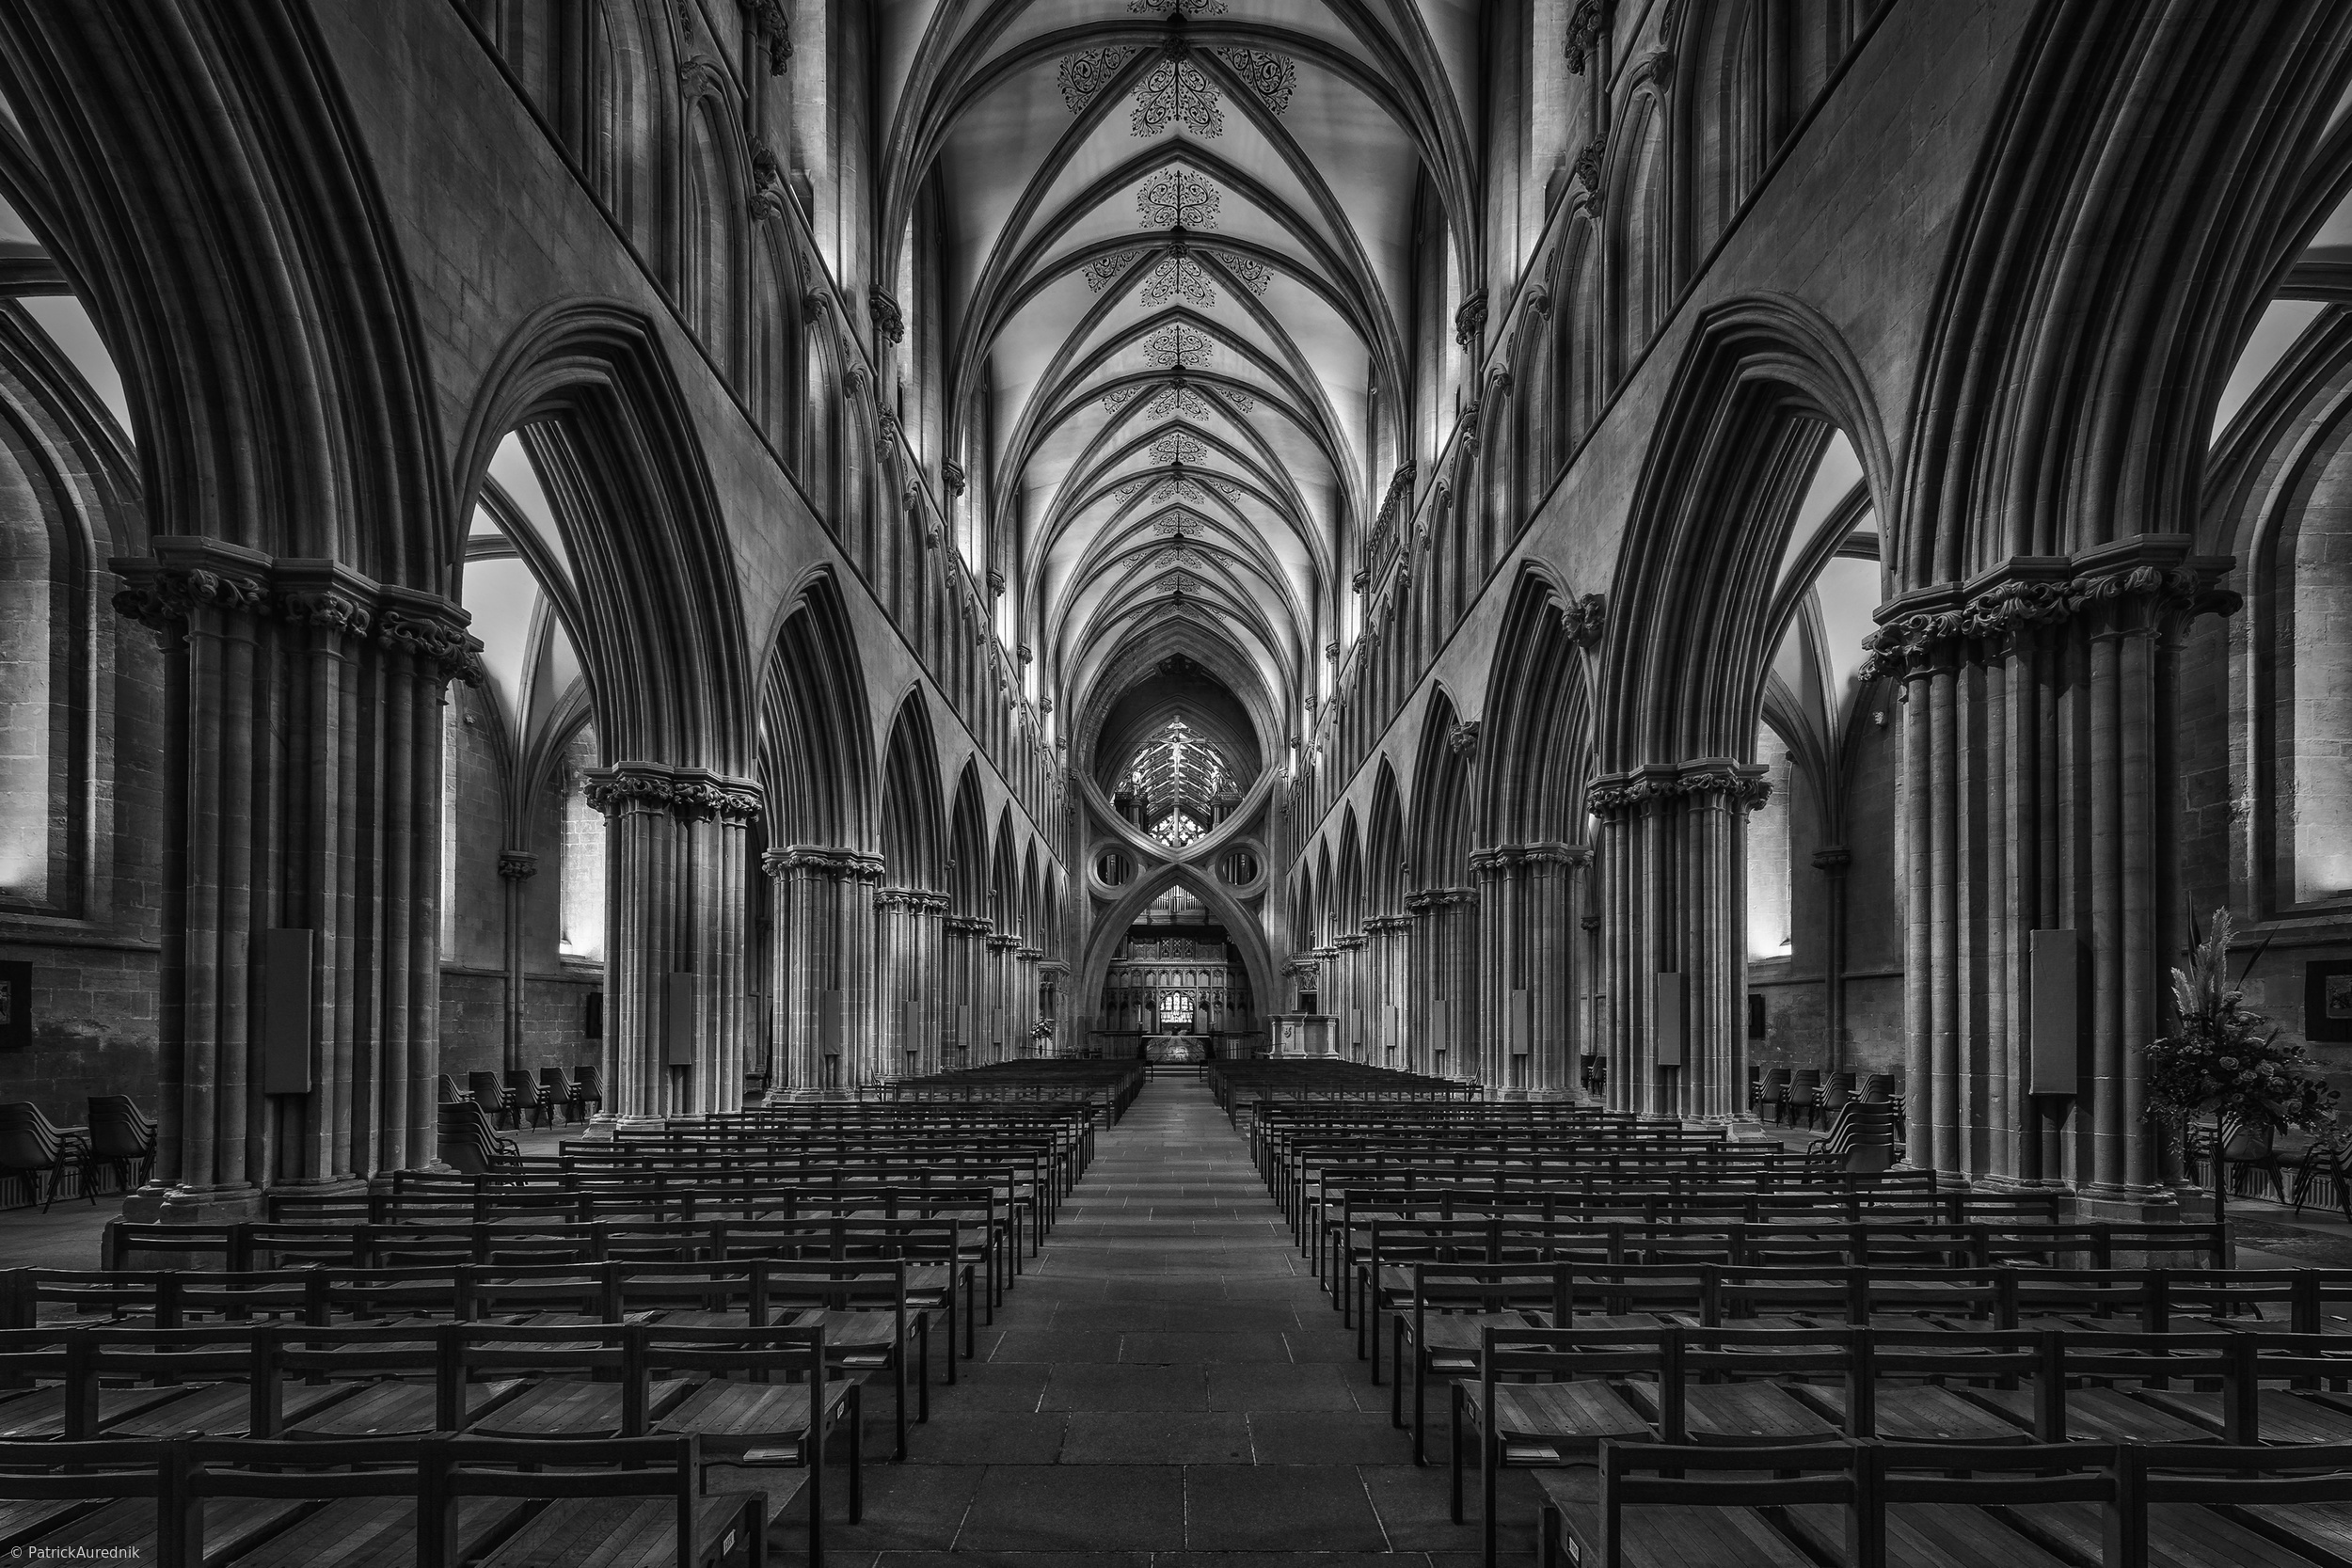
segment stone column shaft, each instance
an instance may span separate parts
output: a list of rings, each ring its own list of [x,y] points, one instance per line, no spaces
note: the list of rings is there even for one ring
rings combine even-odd
[[[538,855],[525,849],[501,850],[497,868],[502,884],[502,942],[503,991],[502,1071],[525,1069],[524,1017],[527,1005],[527,959],[526,923],[528,885],[538,870]]]
[[[1694,1118],[1728,1118],[1743,1106],[1745,959],[1744,817],[1766,798],[1760,767],[1711,757],[1676,765],[1654,765],[1595,782],[1588,802],[1604,826],[1602,855],[1603,941],[1607,956],[1609,1098],[1612,1107]],[[1683,1017],[1681,1066],[1658,1063],[1660,986],[1661,974],[1676,974]]]
[[[748,934],[744,925],[747,825],[759,809],[756,785],[695,769],[636,762],[594,770],[584,784],[585,799],[608,819],[607,1080],[612,1101],[597,1119],[629,1123],[740,1105]],[[691,1061],[673,1066],[669,1035],[675,1019],[691,1031]],[[671,998],[675,987],[691,993],[691,1013]]]
[[[329,561],[286,561],[198,537],[159,537],[151,556],[111,562],[125,583],[115,608],[159,633],[164,655],[165,852],[159,1040],[158,1155],[153,1180],[125,1203],[131,1219],[221,1220],[249,1216],[265,1186],[346,1184],[380,1169],[427,1164],[434,1155],[434,1082],[437,1069],[441,689],[451,678],[480,679],[478,645],[464,634],[465,612],[438,598],[377,584]],[[272,930],[309,934],[309,1056],[302,1087],[268,1087],[263,1050],[262,943]]]
[[[2163,740],[2176,720],[2172,670],[2176,639],[2196,613],[2234,610],[2235,598],[2212,587],[2228,562],[2191,555],[2185,536],[2144,535],[2070,558],[2014,559],[1984,580],[1899,599],[1883,610],[1867,673],[1903,681],[1905,776],[1900,806],[1908,898],[1906,1017],[1914,1041],[1910,1070],[1911,1159],[1997,1184],[2070,1184],[2088,1198],[2138,1202],[2156,1197],[2137,1053],[2158,1029],[2172,921],[2169,801]],[[2074,1097],[2029,1096],[2032,932],[2067,931],[2080,946],[2081,1070]]]

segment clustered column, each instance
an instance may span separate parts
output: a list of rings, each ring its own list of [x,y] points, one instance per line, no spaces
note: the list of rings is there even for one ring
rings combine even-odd
[[[1480,880],[1480,961],[1482,1034],[1493,1050],[1490,1083],[1511,1081],[1510,1053],[1524,1053],[1528,1059],[1525,1088],[1554,1093],[1570,1087],[1581,1035],[1575,1004],[1578,982],[1584,973],[1576,919],[1591,853],[1585,847],[1554,842],[1500,846],[1473,852],[1470,863]]]
[[[1370,1013],[1363,980],[1365,936],[1361,931],[1342,934],[1333,940],[1328,988],[1332,999],[1326,1010],[1338,1016],[1339,1042],[1343,1053],[1369,1054]]]
[[[1373,1053],[1373,1065],[1405,1069],[1414,1065],[1408,1042],[1399,1037],[1409,1025],[1409,1011],[1403,1004],[1409,994],[1406,983],[1411,917],[1401,914],[1369,916],[1363,923],[1367,941],[1365,994],[1377,1005],[1377,1019],[1368,1019],[1367,1031],[1379,1037],[1379,1047]],[[1392,1028],[1391,1008],[1394,1008]]]
[[[2144,536],[2070,558],[2017,558],[1975,584],[1906,596],[1883,608],[1866,673],[1903,681],[1907,1074],[1910,1160],[2003,1186],[2069,1182],[2087,1199],[2131,1203],[2160,1200],[2145,1122],[2138,1049],[2163,1031],[2166,959],[2180,913],[2173,865],[2177,641],[2197,613],[2233,611],[2237,597],[2215,587],[2228,561],[2192,556],[2185,536]],[[2029,962],[2035,931],[2074,951],[2079,1012],[2069,1094],[2031,1095]]]
[[[946,915],[942,921],[946,954],[945,990],[954,1013],[955,1044],[968,1054],[959,1060],[976,1066],[988,1059],[984,1031],[984,940],[992,928],[988,920],[975,916]]]
[[[868,1048],[856,1053],[858,1081],[893,1078],[914,1071],[918,1053],[921,1003],[916,979],[919,909],[929,895],[922,889],[882,886],[874,896],[875,967],[879,981],[880,1025]]]
[[[607,817],[609,911],[606,1022],[610,1117],[620,1125],[739,1107],[747,1052],[746,891],[749,826],[759,811],[757,785],[698,769],[631,761],[590,772],[582,787],[585,800]]]
[[[426,1164],[434,1157],[438,995],[442,694],[450,679],[481,680],[480,654],[461,608],[431,595],[383,586],[329,561],[285,561],[206,539],[162,537],[149,557],[112,562],[125,582],[115,608],[158,632],[165,656],[166,892],[159,1006],[159,1140],[153,1180],[125,1204],[132,1219],[223,1220],[253,1212],[263,1186],[344,1184],[376,1170]],[[274,939],[277,961],[293,970],[276,994],[308,998],[298,1018],[266,1016],[262,950]]]
[[[828,1071],[826,1057],[840,1057],[853,1021],[864,1020],[870,989],[874,891],[883,870],[881,858],[844,848],[798,845],[766,852],[763,867],[776,885],[779,930],[772,947],[771,987],[784,1037],[778,1055],[788,1085],[797,1087],[831,1087],[842,1069]]]
[[[1008,932],[993,932],[986,938],[988,1018],[989,1037],[1004,1056],[1024,1056],[1029,1054],[1029,1041],[1016,1035],[1011,1024],[1015,1008],[1011,995],[1014,965],[1012,955],[1021,944],[1019,938]]]
[[[1743,1110],[1745,952],[1744,819],[1770,793],[1759,766],[1713,758],[1653,766],[1595,781],[1587,805],[1602,825],[1600,859],[1609,1104],[1613,1108],[1685,1117],[1727,1118]],[[1661,1064],[1661,1035],[1679,1040],[1680,1065]]]
[[[1033,1033],[1038,1018],[1039,966],[1044,956],[1042,948],[1023,944],[1013,951],[1015,1006],[1008,1027],[1022,1045],[1040,1054],[1055,1053],[1055,1042],[1041,1039]]]
[[[1412,982],[1402,994],[1409,997],[1416,1018],[1413,1044],[1416,1069],[1469,1082],[1494,1083],[1479,1033],[1476,1012],[1478,911],[1476,888],[1458,886],[1422,890],[1406,895]],[[1440,1041],[1446,1059],[1437,1059]]]

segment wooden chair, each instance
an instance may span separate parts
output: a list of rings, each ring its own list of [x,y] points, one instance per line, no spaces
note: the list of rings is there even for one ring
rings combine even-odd
[[[2276,1563],[2342,1560],[2352,1538],[2346,1505],[2352,1503],[2352,1448],[2337,1445],[2288,1449],[2217,1444],[2159,1449],[2119,1448],[2115,1456],[2118,1497],[2107,1520],[2053,1518],[2058,1510],[2030,1510],[2027,1522],[2080,1553],[2086,1526],[2107,1525],[2101,1536],[2090,1537],[2107,1548],[2104,1561],[2132,1564],[2187,1558],[2220,1568],[2269,1568]]]
[[[310,1564],[450,1563],[472,1559],[522,1522],[529,1505],[522,1497],[472,1498],[451,1510],[440,1508],[435,1470],[446,1450],[430,1439],[394,1437],[316,1443],[205,1437],[174,1446],[180,1463],[183,1509],[165,1528],[177,1527],[179,1561],[191,1565],[218,1560],[222,1544],[212,1521],[216,1511],[294,1502],[312,1508],[289,1528],[234,1558],[238,1568],[310,1568]]]
[[[1425,1392],[1428,1376],[1475,1375],[1487,1335],[1508,1336],[1520,1328],[1553,1328],[1566,1324],[1572,1312],[1566,1264],[1416,1262],[1411,1269],[1410,1306],[1392,1319],[1391,1425],[1402,1428],[1406,1368],[1412,1368],[1412,1453],[1416,1465],[1424,1464]]]
[[[1539,1568],[1812,1568],[1815,1559],[1784,1534],[1763,1511],[1810,1505],[1831,1509],[1847,1520],[1853,1547],[1825,1559],[1865,1568],[1863,1514],[1867,1508],[1857,1449],[1843,1444],[1750,1450],[1740,1458],[1682,1446],[1611,1440],[1598,1445],[1596,1485],[1565,1485],[1549,1474],[1536,1478],[1546,1498],[1539,1519]],[[1729,1481],[1706,1474],[1723,1468],[1769,1472],[1774,1479]]]
[[[460,1384],[522,1382],[521,1389],[468,1423],[468,1430],[485,1435],[528,1440],[638,1437],[651,1430],[651,1420],[686,1398],[691,1386],[683,1379],[654,1380],[645,1368],[644,1324],[594,1322],[581,1313],[557,1312],[518,1323],[471,1323],[459,1326],[449,1338]]]
[[[53,1442],[0,1441],[0,1549],[23,1560],[154,1560],[157,1521],[167,1509],[179,1507],[178,1469],[170,1445],[155,1442],[94,1440]],[[293,1505],[277,1510],[281,1517]]]
[[[810,1561],[822,1562],[826,1450],[828,1439],[846,1424],[850,1444],[849,1520],[856,1524],[863,1514],[863,1433],[862,1379],[829,1379],[823,1329],[789,1327],[701,1328],[672,1325],[665,1322],[645,1331],[648,1370],[707,1373],[687,1399],[657,1420],[657,1431],[698,1438],[705,1465],[724,1463],[766,1469],[799,1469],[806,1479]],[[790,1381],[772,1381],[778,1371]]]
[[[789,1325],[822,1329],[830,1366],[846,1374],[888,1376],[893,1386],[894,1456],[902,1463],[907,1456],[909,1420],[929,1421],[929,1379],[930,1313],[914,1309],[909,1301],[908,1266],[903,1260],[836,1263],[829,1261],[770,1260],[765,1271],[767,1291]],[[914,1382],[914,1405],[910,1409],[909,1378]]]
[[[702,1493],[703,1466],[698,1440],[689,1434],[566,1445],[562,1471],[541,1469],[549,1457],[547,1445],[469,1437],[451,1438],[440,1450],[428,1503],[437,1520],[445,1522],[469,1499],[548,1498],[548,1505],[477,1566],[481,1568],[589,1560],[600,1544],[666,1528],[670,1549],[644,1560],[681,1568],[714,1568],[742,1545],[747,1568],[765,1568],[767,1506],[772,1500],[782,1507],[799,1489],[784,1479],[770,1482],[765,1492]],[[443,1551],[427,1568],[460,1561],[454,1551]]]
[[[1563,1465],[1597,1450],[1605,1440],[1655,1440],[1657,1425],[1629,1396],[1641,1378],[1662,1382],[1668,1367],[1662,1334],[1654,1326],[1608,1329],[1486,1330],[1482,1333],[1478,1377],[1454,1380],[1451,1405],[1452,1518],[1464,1522],[1464,1464],[1474,1444],[1483,1482],[1483,1550],[1489,1567],[1495,1560],[1498,1477],[1504,1465]]]
[[[157,1145],[157,1123],[144,1115],[128,1096],[89,1096],[87,1104],[90,1164],[105,1164],[114,1169],[120,1191],[127,1193],[151,1177]]]
[[[2020,1508],[2077,1510],[2095,1520],[2112,1514],[2118,1496],[2114,1449],[2103,1445],[2000,1447],[1947,1444],[1901,1447],[1858,1445],[1853,1449],[1860,1494],[1856,1506],[1840,1507],[1807,1501],[1793,1503],[1780,1516],[1788,1532],[1812,1550],[1863,1568],[1970,1568],[1991,1561],[2011,1568],[2057,1568],[2073,1560],[2011,1523]]]

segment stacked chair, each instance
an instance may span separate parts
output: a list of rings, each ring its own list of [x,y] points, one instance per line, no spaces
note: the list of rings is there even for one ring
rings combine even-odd
[[[78,1134],[71,1134],[52,1124],[38,1105],[28,1102],[0,1104],[0,1177],[14,1177],[24,1182],[29,1201],[40,1203],[45,1213],[54,1200],[68,1169],[78,1172],[85,1195],[96,1202],[88,1169],[88,1147]]]
[[[127,1095],[88,1096],[87,1107],[89,1166],[107,1165],[117,1177],[118,1190],[126,1193],[147,1180],[151,1174],[157,1144],[158,1127]]]
[[[778,1510],[805,1508],[809,1561],[821,1564],[827,1523],[862,1513],[867,1399],[888,1401],[890,1452],[902,1460],[939,1380],[951,1384],[1087,1165],[1120,1083],[1050,1073],[1019,1087],[992,1073],[965,1093],[796,1105],[674,1120],[525,1155],[492,1124],[509,1099],[497,1078],[439,1106],[439,1164],[393,1174],[364,1194],[278,1194],[266,1218],[218,1227],[110,1224],[103,1270],[0,1269],[0,1547],[34,1560],[145,1560],[245,1568],[432,1562],[481,1568],[627,1560],[699,1565],[763,1562]],[[547,1083],[550,1104],[596,1104],[601,1088],[587,1074]]]
[[[1502,1470],[1533,1473],[1544,1567],[1649,1564],[2232,1568],[2352,1560],[2352,1270],[2233,1270],[2217,1224],[2083,1222],[2052,1195],[1952,1191],[1899,1164],[1901,1085],[1890,1076],[1847,1084],[1771,1072],[1750,1080],[1756,1114],[1827,1116],[1824,1132],[1803,1152],[1724,1138],[1723,1130],[1597,1108],[1366,1095],[1335,1074],[1327,1096],[1295,1081],[1284,1100],[1250,1105],[1247,1124],[1258,1167],[1360,1353],[1415,1463],[1449,1463],[1454,1517],[1479,1520],[1491,1564]]]

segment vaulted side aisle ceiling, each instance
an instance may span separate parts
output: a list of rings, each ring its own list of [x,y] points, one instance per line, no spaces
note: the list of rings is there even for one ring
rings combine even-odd
[[[914,222],[940,225],[947,454],[967,475],[970,527],[1009,577],[1037,686],[1070,721],[1111,703],[1163,653],[1184,653],[1216,673],[1256,715],[1264,760],[1275,763],[1316,684],[1356,538],[1370,526],[1399,454],[1411,385],[1407,355],[1412,251],[1421,213],[1433,207],[1459,236],[1466,222],[1477,19],[1475,7],[1304,0],[1016,0],[989,4],[907,0],[882,13],[889,185],[881,232],[901,237],[882,274],[899,274]]]

